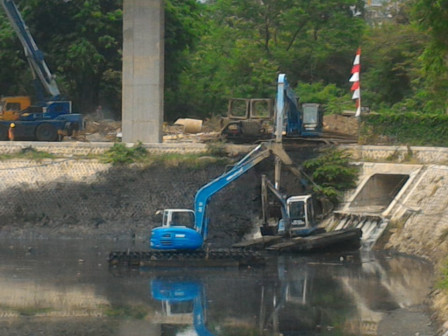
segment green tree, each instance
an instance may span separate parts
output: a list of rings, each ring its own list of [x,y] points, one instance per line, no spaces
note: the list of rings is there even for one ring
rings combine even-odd
[[[417,31],[412,25],[392,23],[385,23],[379,27],[371,28],[365,36],[365,41],[363,46],[362,63],[362,85],[363,89],[364,105],[369,105],[372,109],[377,109],[381,107],[390,107],[410,97],[413,97],[417,89],[415,85],[420,75],[419,70],[419,58],[423,51],[425,38],[424,34]]]
[[[179,84],[181,73],[188,70],[189,64],[188,54],[194,50],[196,44],[206,29],[204,22],[203,15],[205,7],[195,0],[165,0],[165,101],[165,119],[172,120],[185,115],[185,109],[186,103],[179,94]]]
[[[0,55],[0,61],[3,66],[0,69],[0,94],[5,95],[11,95],[16,93],[26,91],[26,86],[22,84],[31,81],[31,76],[24,78],[22,70],[28,65],[22,56],[23,50],[13,30],[5,16],[0,16],[0,46],[1,50]]]
[[[106,116],[120,118],[121,114],[122,31],[122,0],[48,0],[43,3],[39,0],[17,0],[16,2],[36,42],[45,55],[47,64],[56,78],[63,95],[73,101],[74,110],[83,114],[93,112],[98,105],[102,105],[105,112],[110,111]],[[165,35],[166,61],[165,78],[167,115],[181,105],[177,96],[179,75],[187,66],[187,51],[192,48],[203,28],[201,16],[202,5],[193,0],[165,0],[165,14],[166,31]],[[0,60],[9,66],[0,70],[1,93],[10,95],[27,94],[32,96],[34,92],[31,82],[31,73],[24,56],[23,49],[3,13],[0,22],[0,44],[2,48]]]
[[[412,12],[414,21],[422,31],[430,37],[421,58],[422,64],[422,85],[424,89],[420,92],[420,96],[424,98],[425,110],[433,112],[440,111],[446,112],[448,105],[448,100],[446,94],[448,87],[448,37],[447,33],[448,29],[448,2],[445,0],[416,0]]]
[[[188,72],[184,72],[181,77],[182,91],[189,103],[188,113],[203,116],[224,113],[227,97],[273,97],[275,93],[276,75],[280,72],[285,72],[294,87],[299,81],[309,83],[321,80],[324,85],[331,83],[346,85],[353,55],[361,39],[364,27],[363,19],[353,15],[354,11],[362,2],[351,0],[311,0],[267,0],[262,2],[254,0],[245,1],[227,0],[219,0],[208,4],[208,32],[202,37],[196,52],[190,54],[192,65]]]
[[[346,152],[334,149],[330,149],[325,151],[317,158],[305,161],[303,167],[304,172],[313,182],[313,191],[319,195],[327,197],[335,204],[337,204],[343,192],[356,187],[356,182],[358,175],[358,168],[350,164],[350,155]]]

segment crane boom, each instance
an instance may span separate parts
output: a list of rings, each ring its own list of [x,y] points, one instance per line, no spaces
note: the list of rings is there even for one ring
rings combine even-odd
[[[31,68],[36,85],[40,84],[39,86],[43,88],[48,95],[50,100],[57,100],[60,96],[60,91],[54,77],[51,73],[45,61],[43,53],[39,49],[32,36],[16,5],[13,0],[1,0],[2,5],[12,26],[16,33],[24,49],[25,54]],[[44,100],[43,94],[41,89],[37,90],[38,99],[42,101]]]

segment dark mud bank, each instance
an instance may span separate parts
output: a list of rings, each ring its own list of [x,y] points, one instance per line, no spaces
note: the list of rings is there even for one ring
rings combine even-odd
[[[0,193],[1,204],[0,221],[2,228],[0,235],[4,237],[32,238],[41,237],[54,237],[81,238],[87,236],[94,236],[113,239],[131,237],[146,239],[151,228],[159,224],[161,218],[154,213],[159,209],[168,208],[192,208],[196,191],[202,186],[223,173],[227,167],[221,164],[213,163],[202,168],[183,166],[168,167],[161,165],[145,166],[128,166],[120,168],[113,167],[98,173],[93,182],[53,181],[44,184],[31,183],[19,184]],[[260,184],[262,174],[271,173],[272,162],[265,162],[256,167],[212,197],[208,209],[210,217],[209,234],[209,242],[217,244],[227,244],[231,241],[236,241],[253,228],[261,213]],[[300,192],[300,181],[295,177],[284,174],[283,183],[288,186],[288,192]]]

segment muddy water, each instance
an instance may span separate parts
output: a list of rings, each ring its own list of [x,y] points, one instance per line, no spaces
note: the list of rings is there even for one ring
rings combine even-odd
[[[432,269],[429,264],[415,258],[360,253],[270,257],[266,267],[259,268],[132,270],[108,267],[106,259],[109,251],[129,248],[144,249],[144,243],[133,245],[129,242],[113,242],[72,240],[62,241],[46,240],[22,241],[0,241],[0,335],[127,335],[179,335],[399,335],[435,335],[435,329],[428,317],[424,302],[430,290]]]

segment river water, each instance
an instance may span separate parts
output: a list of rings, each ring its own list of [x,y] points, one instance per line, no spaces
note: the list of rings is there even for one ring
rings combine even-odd
[[[232,336],[255,335],[409,335],[429,336],[436,334],[424,304],[433,283],[431,265],[419,259],[403,256],[362,252],[301,256],[270,256],[265,267],[243,268],[147,269],[108,268],[107,256],[110,251],[131,248],[137,250],[147,248],[143,243],[77,240],[2,240],[0,245],[0,335],[83,335],[157,336],[224,335]]]

